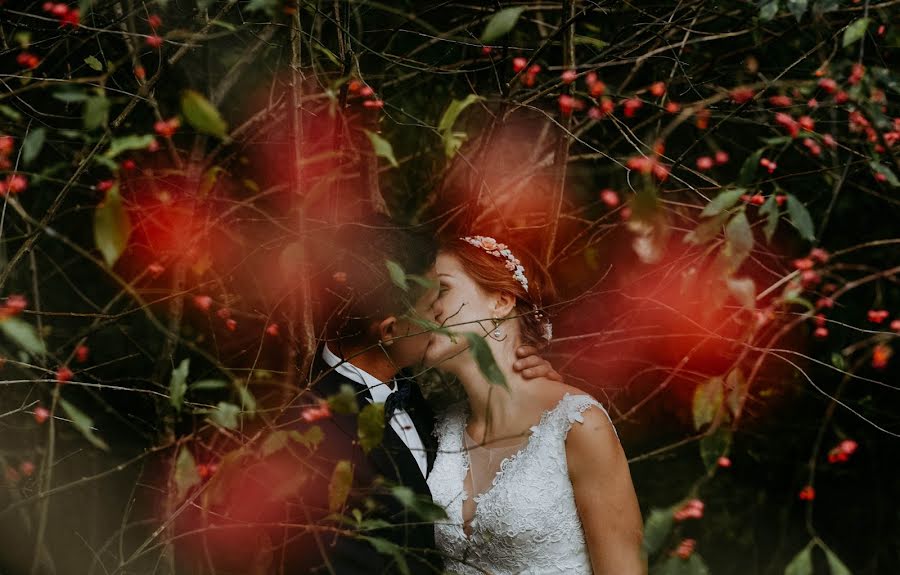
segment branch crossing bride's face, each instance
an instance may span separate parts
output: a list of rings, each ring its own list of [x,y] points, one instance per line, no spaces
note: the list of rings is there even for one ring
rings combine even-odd
[[[473,332],[483,337],[493,329],[490,308],[493,299],[466,273],[459,260],[451,254],[441,251],[437,257],[435,265],[435,274],[439,283],[438,294],[432,306],[435,321],[453,333]],[[432,332],[425,356],[425,364],[429,367],[433,367],[452,372],[458,358],[466,359],[464,351],[468,348],[465,338],[457,337],[455,343],[447,334]]]

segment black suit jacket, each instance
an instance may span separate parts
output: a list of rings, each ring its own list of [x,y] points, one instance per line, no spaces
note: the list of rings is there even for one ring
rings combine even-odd
[[[398,486],[409,488],[426,509],[431,502],[430,490],[413,455],[390,425],[385,425],[382,443],[366,453],[358,443],[358,413],[333,413],[331,417],[311,423],[304,422],[301,416],[304,409],[317,400],[339,394],[343,385],[353,389],[359,412],[370,403],[371,395],[366,386],[349,379],[328,367],[318,355],[317,368],[322,375],[312,389],[292,404],[278,420],[278,429],[304,433],[313,426],[321,427],[325,437],[315,450],[304,457],[291,459],[297,472],[308,476],[300,495],[285,512],[286,523],[307,524],[311,522],[327,528],[322,531],[291,533],[286,529],[282,529],[274,564],[279,572],[293,575],[303,573],[373,574],[401,572],[399,561],[405,561],[410,572],[417,574],[442,573],[442,563],[435,549],[433,523],[395,495],[391,488]],[[350,461],[353,471],[352,486],[342,512],[346,517],[358,509],[365,524],[362,528],[328,518],[328,487],[336,462]],[[429,472],[435,459],[436,441],[432,434],[434,422],[433,414],[417,385],[412,384],[407,410],[425,446]],[[329,525],[351,532],[336,533],[327,530]]]

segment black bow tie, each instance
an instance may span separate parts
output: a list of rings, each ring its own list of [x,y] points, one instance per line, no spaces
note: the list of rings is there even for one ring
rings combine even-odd
[[[409,402],[412,383],[406,378],[394,380],[395,389],[386,399],[384,409],[385,422],[389,421],[395,411],[402,410],[406,410]]]

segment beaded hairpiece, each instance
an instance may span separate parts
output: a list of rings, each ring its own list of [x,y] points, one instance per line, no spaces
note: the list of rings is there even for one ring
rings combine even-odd
[[[461,237],[460,239],[474,246],[479,248],[496,257],[505,259],[505,267],[513,273],[513,277],[521,284],[526,292],[528,292],[528,281],[525,275],[525,271],[520,261],[516,258],[505,244],[499,243],[492,237],[482,236],[481,235]],[[539,310],[537,305],[533,305],[535,316],[543,324],[543,337],[549,342],[552,338],[552,325]]]

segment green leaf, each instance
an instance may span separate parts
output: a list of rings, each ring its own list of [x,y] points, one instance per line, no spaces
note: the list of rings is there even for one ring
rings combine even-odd
[[[696,228],[684,236],[683,242],[698,245],[705,244],[717,236],[722,231],[724,223],[730,216],[730,212],[722,212],[711,218],[701,221]]]
[[[345,414],[355,413],[359,411],[359,406],[357,400],[356,393],[353,387],[348,384],[342,384],[339,389],[338,393],[330,396],[327,399],[330,409],[336,413]]]
[[[724,191],[719,194],[705,206],[701,213],[701,217],[707,217],[716,215],[732,207],[738,200],[742,194],[746,193],[746,189],[738,187],[734,189]]]
[[[260,447],[260,452],[262,457],[267,457],[280,450],[286,446],[290,438],[290,432],[285,430],[279,430],[271,433],[265,438]]]
[[[104,96],[95,96],[88,98],[85,102],[83,117],[83,123],[86,130],[91,130],[106,125],[108,118],[110,103],[108,99]]]
[[[866,32],[870,19],[865,17],[856,20],[849,25],[847,27],[844,31],[842,43],[842,47],[846,47],[862,39]]]
[[[236,382],[236,385],[239,395],[243,412],[250,414],[251,416],[255,414],[257,406],[255,397],[249,390],[247,385]]]
[[[199,132],[218,137],[224,140],[228,140],[227,123],[223,120],[218,111],[202,94],[193,90],[185,90],[181,96],[181,108],[182,114],[190,124]]]
[[[85,63],[91,68],[96,71],[103,71],[103,66],[101,62],[97,58],[93,56],[89,56],[84,59]]]
[[[743,163],[736,181],[736,186],[747,186],[754,180],[760,160],[766,148],[763,148],[758,150],[746,159]]]
[[[732,431],[726,426],[719,426],[715,431],[701,438],[699,445],[701,458],[707,471],[717,467],[719,458],[728,454],[731,446],[732,438]]]
[[[229,387],[229,383],[223,380],[208,379],[196,381],[188,386],[192,390],[202,390],[223,389]]]
[[[311,427],[302,433],[298,431],[294,430],[290,432],[291,439],[311,450],[315,450],[324,438],[324,433],[319,425],[311,426]]]
[[[759,214],[767,216],[767,220],[763,230],[763,232],[767,242],[771,243],[772,238],[777,227],[779,216],[779,209],[775,194],[771,194],[759,209]]]
[[[28,132],[22,144],[22,160],[23,164],[27,165],[38,156],[44,144],[46,136],[46,130],[42,126]]]
[[[726,242],[722,251],[722,255],[728,264],[729,270],[733,271],[738,269],[743,261],[751,252],[753,245],[753,234],[744,211],[739,211],[729,222],[726,226],[725,231]]]
[[[795,18],[799,22],[806,11],[808,6],[808,0],[787,0],[788,8]]]
[[[45,354],[46,350],[43,342],[38,335],[37,331],[32,325],[17,317],[10,317],[5,319],[0,320],[0,328],[7,338],[31,355],[36,357]]]
[[[749,390],[749,385],[744,376],[741,368],[734,368],[726,377],[725,384],[728,394],[726,398],[726,404],[733,417],[737,419],[740,413],[741,407]]]
[[[813,223],[809,213],[803,203],[798,200],[793,194],[787,194],[787,210],[791,222],[800,233],[803,238],[811,241],[815,241],[815,236]]]
[[[52,94],[52,97],[61,101],[68,103],[84,102],[90,98],[90,96],[83,92],[78,91],[62,90]]]
[[[468,342],[471,353],[472,353],[480,371],[491,384],[498,385],[506,389],[509,389],[504,375],[498,366],[494,358],[490,347],[483,337],[475,333],[469,332],[462,333]]]
[[[798,553],[785,568],[784,575],[813,575],[812,564],[811,546],[808,544],[805,548]]]
[[[759,18],[763,21],[768,21],[773,19],[777,13],[779,4],[778,0],[768,0],[760,7]]]
[[[738,302],[747,309],[755,309],[755,298],[756,294],[755,289],[755,285],[752,279],[748,277],[739,278],[729,277],[726,281],[729,290]]]
[[[201,482],[201,478],[197,470],[195,461],[190,451],[186,446],[182,446],[176,459],[174,474],[174,481],[176,488],[176,496],[179,500],[184,497],[191,488]]]
[[[410,573],[403,548],[392,542],[382,538],[366,537],[360,537],[367,541],[380,553],[392,556],[396,563],[396,569],[403,575],[409,575]]]
[[[452,100],[443,114],[439,122],[437,129],[441,132],[446,132],[451,131],[461,112],[474,103],[483,100],[483,97],[474,94],[470,94],[462,100]]]
[[[358,417],[357,430],[360,445],[367,454],[374,448],[380,445],[383,439],[385,423],[384,403],[373,403],[365,406],[361,411]]]
[[[189,368],[189,358],[185,358],[180,363],[177,368],[173,369],[170,379],[169,390],[171,404],[177,411],[181,410],[185,393],[187,390],[187,379]]]
[[[96,247],[100,250],[107,265],[111,268],[125,249],[132,229],[129,215],[123,204],[122,199],[119,193],[118,184],[115,184],[107,193],[105,200],[95,208],[94,219],[94,238]]]
[[[153,135],[130,135],[119,138],[113,139],[108,150],[104,153],[104,157],[112,159],[125,151],[147,148],[155,138]]]
[[[452,158],[457,152],[468,138],[468,134],[464,132],[447,131],[449,132],[444,132],[442,138],[444,145],[445,157]]]
[[[900,181],[890,168],[881,164],[876,161],[871,161],[869,164],[872,170],[884,176],[889,184],[893,187],[900,187]]]
[[[109,450],[108,445],[93,432],[93,420],[73,405],[61,397],[58,402],[71,420],[75,428],[93,445],[103,450]]]
[[[328,488],[329,511],[333,512],[337,512],[343,507],[349,495],[353,477],[353,469],[349,460],[340,460],[336,464],[332,473]]]
[[[210,414],[210,420],[214,423],[222,427],[229,429],[235,429],[238,425],[238,417],[241,409],[236,405],[224,401],[220,401],[215,409]]]
[[[385,264],[389,272],[390,277],[393,283],[405,291],[409,291],[409,286],[405,272],[400,265],[392,260],[386,260]]]
[[[852,575],[852,574],[848,567],[827,547],[823,547],[828,563],[830,569],[831,575]]]
[[[447,515],[444,508],[436,504],[429,498],[425,498],[416,494],[413,490],[405,486],[396,486],[392,488],[392,494],[407,508],[414,512],[425,521],[432,522],[439,520],[446,519]]]
[[[22,115],[12,107],[6,105],[0,104],[0,112],[5,116],[11,120],[15,121],[19,121],[22,119]]]
[[[512,30],[523,11],[523,7],[515,7],[501,10],[494,14],[488,22],[480,38],[481,42],[486,44],[492,42],[508,33]]]
[[[394,156],[392,145],[386,140],[379,135],[368,130],[364,130],[372,145],[376,156],[387,159],[393,167],[399,167],[399,166]]]
[[[642,544],[642,548],[648,555],[652,555],[662,548],[670,533],[674,522],[674,517],[671,509],[664,509],[654,508],[651,512],[645,523],[643,531],[644,533]]]
[[[724,383],[720,377],[713,377],[696,387],[693,397],[692,411],[695,429],[699,429],[713,420],[724,399]]]
[[[836,368],[840,370],[846,370],[846,362],[843,355],[838,352],[832,352],[830,359],[832,365]]]

